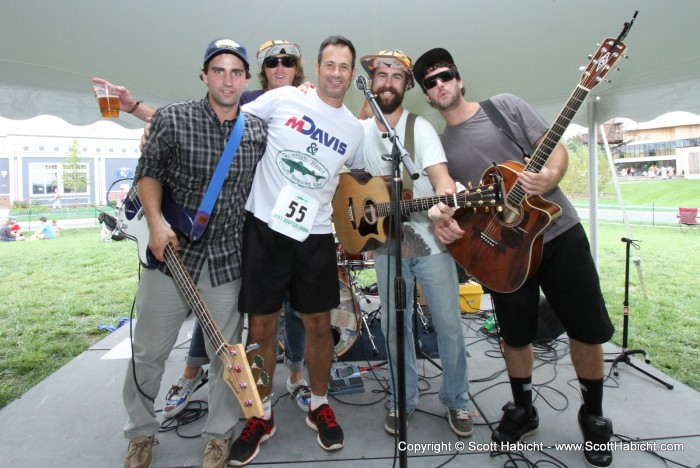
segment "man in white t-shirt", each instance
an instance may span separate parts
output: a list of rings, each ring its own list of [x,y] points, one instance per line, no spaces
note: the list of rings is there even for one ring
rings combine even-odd
[[[410,221],[403,223],[401,273],[406,285],[405,334],[406,418],[417,406],[419,397],[415,353],[413,320],[414,283],[419,282],[431,313],[437,336],[443,375],[439,398],[447,408],[447,419],[450,427],[457,435],[464,437],[472,435],[473,425],[468,410],[468,377],[466,351],[460,316],[458,280],[455,262],[444,246],[436,237],[426,211],[410,213]],[[371,79],[371,90],[376,96],[377,105],[383,113],[388,124],[395,129],[400,140],[407,148],[406,131],[409,112],[402,106],[404,93],[413,87],[411,59],[399,50],[383,50],[376,54],[362,57],[361,62]],[[413,199],[445,194],[446,189],[455,190],[455,183],[448,173],[445,155],[437,133],[428,121],[418,116],[413,124],[414,153],[412,157],[421,176],[413,182],[412,193]],[[393,284],[396,258],[389,253],[388,244],[375,251],[374,257],[379,293],[383,312],[381,321],[391,361],[394,399],[403,389],[396,389],[397,376],[396,313]],[[383,159],[392,154],[392,142],[385,137],[387,130],[377,117],[362,121],[365,133],[363,152],[366,168],[373,176],[392,175],[392,158]],[[397,402],[393,400],[384,422],[385,430],[392,435],[397,433],[398,419]]]
[[[322,43],[315,68],[318,76],[317,86],[304,93],[292,87],[275,88],[243,107],[243,111],[261,118],[268,126],[267,149],[258,165],[246,208],[247,212],[243,238],[243,279],[239,304],[240,312],[250,314],[249,342],[261,345],[256,352],[264,358],[264,370],[272,377],[275,367],[278,315],[287,293],[291,307],[301,313],[306,333],[306,364],[310,379],[311,397],[306,424],[318,433],[317,440],[324,450],[338,450],[344,446],[344,435],[327,400],[327,389],[333,355],[330,312],[340,302],[334,237],[332,232],[330,203],[338,184],[340,170],[345,166],[354,169],[363,168],[361,148],[363,135],[361,124],[342,103],[354,76],[356,54],[352,42],[340,36],[331,36]],[[269,393],[271,386],[259,389],[266,415],[262,418],[251,418],[231,448],[230,463],[238,466],[247,464],[258,454],[260,444],[275,434],[275,428]]]

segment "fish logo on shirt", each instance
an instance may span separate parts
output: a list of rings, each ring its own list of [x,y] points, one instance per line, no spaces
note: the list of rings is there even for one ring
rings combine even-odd
[[[296,171],[300,172],[301,175],[310,175],[316,179],[316,182],[325,176],[318,175],[313,171],[304,166],[302,163],[294,161],[290,159],[284,158],[280,159],[289,167],[290,173],[294,173]]]
[[[315,189],[319,189],[323,188],[330,178],[330,174],[327,168],[320,162],[314,158],[310,154],[298,152],[291,150],[283,150],[277,155],[276,164],[281,173],[289,180],[293,183],[301,187]]]

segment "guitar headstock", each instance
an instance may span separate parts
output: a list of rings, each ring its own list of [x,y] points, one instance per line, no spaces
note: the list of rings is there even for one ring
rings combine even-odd
[[[227,352],[219,355],[224,364],[223,375],[223,379],[232,390],[236,396],[246,419],[248,419],[254,416],[259,418],[263,417],[264,413],[261,400],[257,388],[258,384],[254,377],[244,348],[242,344],[227,345]]]
[[[475,209],[483,208],[485,209],[502,207],[504,203],[503,188],[501,182],[480,185],[476,187],[469,187],[464,191],[456,194],[456,208],[468,208]]]
[[[604,79],[620,58],[624,56],[624,52],[627,46],[620,40],[608,37],[602,43],[583,72],[580,84],[589,91]]]

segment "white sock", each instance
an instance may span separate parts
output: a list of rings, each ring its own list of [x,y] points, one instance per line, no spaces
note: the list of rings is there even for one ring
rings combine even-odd
[[[264,402],[263,401],[263,406],[264,414],[263,419],[268,420],[272,417],[272,408],[271,401],[269,400]]]
[[[328,403],[327,395],[320,396],[314,395],[316,394],[311,393],[311,400],[309,406],[309,411],[312,411],[316,409],[322,405]]]

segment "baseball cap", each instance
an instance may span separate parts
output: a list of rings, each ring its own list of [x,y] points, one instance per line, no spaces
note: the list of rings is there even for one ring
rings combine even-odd
[[[270,40],[263,43],[258,50],[256,55],[258,63],[260,69],[262,69],[264,60],[269,57],[280,54],[286,54],[290,56],[293,56],[299,59],[301,58],[301,48],[298,44],[285,40]]]
[[[368,74],[372,72],[377,68],[384,67],[391,67],[403,69],[407,74],[407,90],[412,88],[414,86],[414,82],[411,65],[412,63],[411,59],[406,54],[399,50],[394,49],[392,50],[382,50],[373,55],[368,55],[361,57],[360,61],[363,67]]]
[[[435,48],[426,52],[418,58],[413,67],[413,71],[415,78],[423,90],[423,83],[426,74],[426,70],[432,65],[438,62],[445,62],[454,65],[454,61],[450,53],[446,50],[442,48]]]
[[[221,53],[232,53],[241,59],[244,63],[247,71],[249,69],[249,65],[246,48],[242,45],[231,39],[224,38],[220,38],[212,41],[207,48],[204,57],[204,62],[205,64],[215,56]]]

